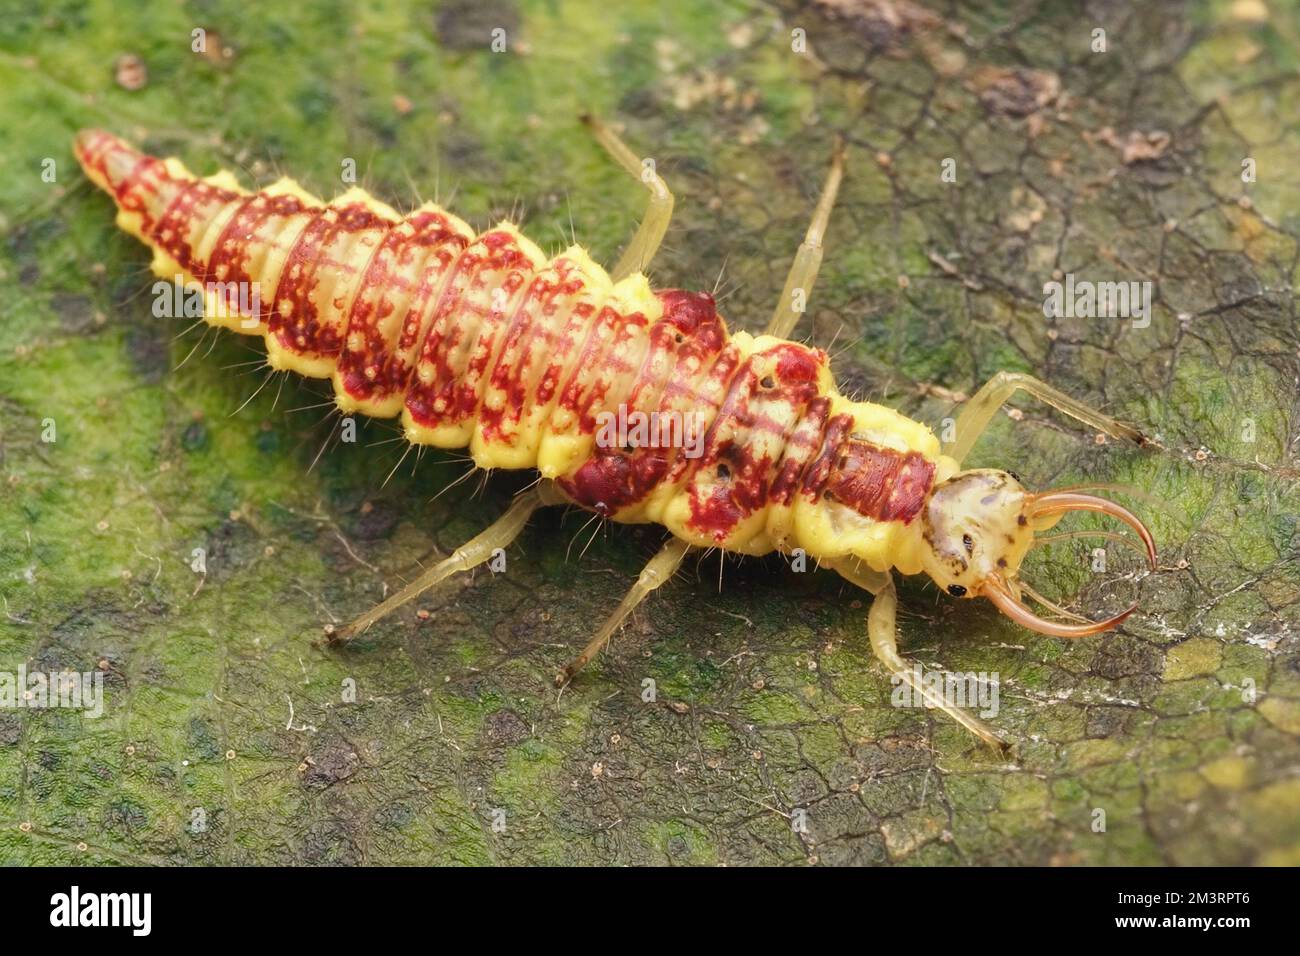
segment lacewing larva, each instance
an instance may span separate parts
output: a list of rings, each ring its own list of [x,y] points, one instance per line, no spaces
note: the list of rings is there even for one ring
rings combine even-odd
[[[541,477],[491,526],[337,635],[348,638],[451,574],[480,564],[515,538],[537,506],[571,503],[617,522],[661,524],[670,537],[587,647],[556,679],[566,683],[609,639],[629,613],[698,547],[753,555],[801,551],[874,595],[867,628],[873,650],[893,676],[991,745],[1006,745],[1000,733],[943,697],[897,653],[893,574],[927,574],[952,597],[986,597],[1014,621],[1041,633],[1076,639],[1118,626],[1134,609],[1095,623],[1047,602],[1017,576],[1039,533],[1073,510],[1111,515],[1134,528],[1154,569],[1157,553],[1149,531],[1127,508],[1076,488],[1032,494],[1007,470],[962,470],[962,460],[1003,403],[1020,389],[1110,436],[1142,444],[1142,435],[1025,374],[1000,372],[960,408],[953,441],[943,445],[928,427],[882,405],[849,400],[836,390],[825,351],[787,340],[816,277],[824,234],[843,172],[844,150],[838,143],[825,187],[765,335],[728,331],[709,294],[652,289],[643,274],[668,226],[674,199],[663,180],[599,120],[586,119],[600,143],[651,191],[646,217],[611,274],[575,245],[551,259],[508,221],[481,233],[433,203],[402,215],[356,187],[325,203],[287,178],[250,193],[228,172],[197,178],[177,160],[145,156],[109,133],[87,129],[76,136],[75,153],[89,178],[114,198],[119,227],[152,247],[154,273],[203,289],[207,322],[264,338],[269,366],[331,381],[341,411],[400,418],[408,442],[466,449],[479,468],[537,469]],[[663,442],[624,426],[632,419],[677,425]],[[1030,610],[1024,596],[1044,604],[1046,618]],[[615,414],[622,425],[612,433],[604,427]]]

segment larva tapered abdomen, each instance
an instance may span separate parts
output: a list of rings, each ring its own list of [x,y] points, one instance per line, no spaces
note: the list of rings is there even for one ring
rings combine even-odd
[[[106,132],[80,133],[75,152],[88,175],[117,200],[120,226],[152,247],[156,274],[205,286],[208,322],[265,338],[270,366],[331,380],[343,411],[401,417],[409,441],[447,448],[468,447],[479,467],[537,468],[576,503],[621,522],[657,522],[690,543],[756,554],[802,547],[815,556],[878,555],[879,566],[918,570],[911,524],[937,477],[952,469],[929,429],[883,406],[850,402],[836,392],[823,351],[769,336],[729,335],[709,296],[673,290],[654,292],[640,273],[615,283],[578,246],[550,259],[508,222],[476,235],[464,222],[433,204],[403,216],[356,188],[325,204],[286,179],[256,193],[245,192],[228,172],[197,179],[178,160],[146,157]],[[233,307],[242,286],[254,288],[261,305],[249,316]]]

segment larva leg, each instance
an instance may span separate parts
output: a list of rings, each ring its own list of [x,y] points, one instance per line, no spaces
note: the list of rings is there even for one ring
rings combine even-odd
[[[789,271],[783,291],[766,330],[767,334],[787,339],[797,323],[812,292],[823,256],[822,243],[843,175],[846,151],[843,140],[837,136],[829,171],[811,221]]]
[[[615,132],[594,116],[584,115],[581,119],[592,131],[598,141],[616,162],[646,186],[651,194],[645,215],[635,234],[610,274],[611,278],[616,281],[648,267],[657,251],[670,223],[674,205],[674,198],[663,179],[658,174],[652,162],[639,159]]]
[[[359,617],[332,637],[333,642],[350,640],[396,609],[457,572],[469,570],[489,560],[496,549],[507,547],[523,529],[534,511],[540,506],[561,503],[562,499],[550,482],[543,482],[518,495],[504,514],[485,530],[457,549],[448,557],[438,562],[399,592]]]
[[[692,545],[672,537],[647,564],[640,573],[636,582],[580,654],[565,666],[555,679],[556,686],[563,687],[602,650],[632,611],[652,592],[672,577],[688,553],[692,550]]]
[[[891,577],[887,584],[875,597],[868,615],[868,633],[874,654],[890,671],[892,675],[905,682],[931,706],[940,709],[986,743],[1004,753],[1009,749],[1009,744],[995,729],[975,716],[951,704],[924,680],[918,678],[917,672],[898,654],[896,640],[896,619],[897,599],[893,582]]]
[[[1114,438],[1133,442],[1141,446],[1148,441],[1137,429],[1119,422],[1072,398],[1032,376],[1017,372],[999,371],[973,396],[959,408],[955,424],[955,439],[944,447],[944,452],[960,464],[986,429],[996,412],[1018,390],[1022,390],[1069,416]]]
[[[1009,750],[1009,745],[999,732],[975,716],[950,703],[932,687],[919,677],[917,671],[898,654],[896,638],[897,628],[896,622],[897,598],[892,576],[887,573],[877,572],[851,559],[842,559],[829,565],[848,580],[873,594],[874,599],[868,615],[868,634],[874,654],[896,679],[909,685],[928,705],[941,710],[985,742],[1003,752]]]

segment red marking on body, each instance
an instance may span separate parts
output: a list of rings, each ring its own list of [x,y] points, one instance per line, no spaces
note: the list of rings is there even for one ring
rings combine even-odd
[[[364,232],[381,232],[395,224],[360,204],[323,207],[302,231],[287,257],[267,323],[269,331],[286,350],[300,355],[333,356],[341,351],[344,316],[337,316],[337,322],[323,318],[315,294],[322,282],[328,281],[336,296],[332,304],[336,310],[344,306],[336,294],[346,292],[346,278],[359,272],[358,267],[346,259],[351,247],[349,240]]]
[[[826,492],[864,516],[883,521],[901,521],[906,525],[920,512],[933,483],[934,463],[915,451],[903,453],[861,441],[850,441],[842,450],[841,456],[826,486]]]
[[[601,515],[608,517],[629,506],[643,500],[662,479],[667,469],[672,449],[639,448],[633,451],[597,447],[590,458],[568,479],[558,482],[572,501]]]
[[[824,439],[831,400],[823,396],[817,396],[811,400],[803,416],[787,441],[785,454],[779,464],[769,492],[769,503],[780,506],[790,505],[799,490],[809,464],[822,445]]]
[[[776,386],[801,396],[808,385],[816,383],[822,369],[826,363],[825,352],[788,343],[762,354],[771,355],[775,352],[777,359]]]
[[[698,355],[715,354],[725,343],[727,334],[724,322],[718,314],[714,297],[708,293],[696,293],[673,289],[656,292],[656,296],[662,305],[663,312],[657,327],[665,333],[672,329],[682,337],[678,342],[682,351],[692,351]]]
[[[481,235],[463,251],[439,303],[421,351],[417,375],[412,377],[405,404],[415,422],[426,427],[460,423],[477,416],[484,375],[496,352],[497,338],[513,313],[515,296],[533,276],[534,264],[511,232],[497,228]],[[491,280],[492,292],[485,305],[482,293]]]
[[[227,284],[222,290],[226,299],[227,314],[232,314],[240,305],[238,283],[250,288],[258,281],[250,270],[250,263],[260,252],[259,267],[264,265],[267,246],[274,244],[276,229],[270,228],[282,220],[298,215],[306,208],[301,200],[291,195],[268,196],[264,192],[247,197],[226,225],[214,246],[206,268],[207,279]],[[272,302],[261,301],[259,315],[251,317],[261,321],[268,319],[272,310]],[[263,299],[260,288],[257,297]]]
[[[311,297],[317,283],[316,269],[324,240],[338,227],[331,219],[328,207],[322,207],[302,231],[287,258],[275,293],[271,313],[268,319],[268,329],[287,350],[297,353],[308,353],[308,342],[316,342],[320,332],[317,308]],[[303,337],[301,347],[295,340],[295,332]],[[338,343],[317,343],[326,345]]]
[[[733,343],[726,343],[704,373],[691,382],[680,385],[672,383],[665,400],[676,400],[693,414],[699,416],[698,421],[704,426],[706,437],[719,416],[719,411],[728,393],[729,384],[742,363],[739,350]],[[676,486],[685,483],[700,467],[702,456],[693,458],[682,455],[675,459],[667,480]]]
[[[607,350],[609,338],[623,317],[611,305],[604,305],[600,309],[585,338],[577,350],[576,359],[569,367],[559,358],[554,360],[547,374],[569,372],[569,376],[561,392],[558,405],[562,408],[576,413],[582,400],[588,380],[584,374],[584,370],[599,368],[600,362]]]
[[[687,525],[721,543],[731,535],[738,525],[769,505],[775,487],[780,495],[788,493],[779,464],[788,451],[791,436],[795,435],[817,393],[820,372],[827,360],[825,353],[793,343],[784,343],[751,355],[733,376],[726,398],[711,425],[702,456],[690,485],[691,515]]]
[[[504,403],[499,407],[481,406],[478,419],[485,441],[513,444],[514,429],[529,410],[530,371],[534,365],[536,352],[547,347],[555,338],[550,333],[561,304],[570,304],[572,297],[583,290],[585,282],[572,261],[562,258],[534,278],[505,334],[500,357],[489,379],[492,388],[504,394]],[[558,363],[566,362],[570,353],[549,350]],[[544,400],[539,389],[537,400],[545,405],[553,391],[553,383]]]
[[[385,235],[363,276],[346,320],[346,345],[339,357],[338,368],[344,391],[356,400],[381,399],[405,393],[414,365],[413,352],[425,310],[451,265],[468,242],[443,215],[433,210],[424,210],[409,218]],[[380,325],[400,310],[401,316],[396,326],[396,335],[382,330]]]
[[[150,232],[150,240],[198,281],[205,282],[208,278],[207,264],[199,258],[189,239],[193,236],[202,236],[207,224],[225,204],[236,201],[239,197],[235,193],[217,189],[196,179],[185,184]]]
[[[836,416],[828,429],[822,450],[804,478],[802,489],[811,501],[823,496],[841,503],[873,520],[911,522],[919,512],[933,484],[935,464],[916,451],[899,452],[847,434],[854,424],[850,415]]]
[[[135,159],[128,173],[112,184],[115,200],[120,208],[130,211],[138,212],[142,215],[145,230],[151,226],[154,213],[148,198],[157,195],[157,180],[166,176],[164,163],[147,155],[139,155]]]
[[[656,294],[662,305],[661,319],[651,327],[648,349],[626,403],[629,408],[649,412],[682,411],[675,407],[688,395],[692,406],[688,412],[702,418],[693,384],[717,359],[727,341],[725,324],[717,313],[714,299],[709,293],[692,293],[681,290],[666,290]],[[716,410],[714,404],[708,408],[709,419]]]
[[[771,461],[769,455],[757,460],[742,447],[730,444],[715,456],[712,463],[715,469],[728,469],[725,473],[719,470],[716,481],[707,494],[701,493],[698,487],[691,488],[690,517],[687,523],[690,528],[709,535],[716,542],[723,543],[741,523],[766,505],[765,485],[755,476],[770,469]]]
[[[488,366],[495,356],[497,339],[502,335],[502,326],[507,324],[515,311],[510,306],[528,278],[527,272],[513,270],[498,288],[506,304],[499,308],[495,306],[485,314],[479,328],[479,333],[471,349],[469,361],[466,369],[457,382],[453,391],[452,420],[462,420],[476,416],[480,400],[482,383]]]
[[[535,394],[535,403],[543,406],[548,405],[558,390],[561,378],[569,358],[579,346],[578,336],[587,330],[589,322],[597,309],[594,304],[585,302],[575,306],[564,330],[557,336],[552,337],[552,357],[548,362],[539,380]]]
[[[639,312],[624,314],[608,303],[601,308],[584,341],[576,353],[576,359],[568,368],[568,378],[557,401],[558,406],[577,415],[578,429],[583,434],[595,433],[597,415],[608,407],[617,405],[620,397],[608,395],[609,389],[616,378],[630,373],[631,367],[616,351],[649,323],[647,317]]]
[[[825,428],[819,449],[805,470],[800,485],[800,490],[811,500],[816,500],[821,496],[822,491],[832,472],[839,447],[854,426],[853,416],[846,414],[840,414],[830,419]]]
[[[171,178],[164,161],[135,150],[116,137],[98,130],[79,133],[74,145],[75,155],[87,173],[98,179],[112,196],[119,209],[140,215],[141,221],[140,232],[148,236],[166,209],[187,183]]]
[[[585,434],[593,434],[597,426],[597,415],[607,407],[606,400],[610,400],[608,405],[618,405],[619,396],[609,396],[609,389],[615,381],[632,373],[634,368],[623,356],[625,346],[635,338],[639,331],[650,324],[648,318],[641,312],[620,314],[614,326],[612,342],[602,357],[601,376],[578,406],[580,431]]]
[[[581,403],[583,414],[580,427],[595,431],[600,411],[613,412],[620,404],[632,411],[665,414],[674,410],[673,398],[679,396],[685,374],[681,369],[693,366],[698,374],[707,369],[726,343],[726,330],[710,295],[668,290],[656,294],[664,307],[660,319],[650,327],[648,348],[626,396],[605,396],[599,382]],[[671,469],[681,475],[686,472],[676,464],[687,461],[679,447],[656,447],[653,443],[643,447],[618,449],[597,447],[590,458],[569,478],[559,482],[573,501],[607,516],[642,501],[669,477]],[[617,341],[646,318],[639,314],[628,316],[613,337]]]

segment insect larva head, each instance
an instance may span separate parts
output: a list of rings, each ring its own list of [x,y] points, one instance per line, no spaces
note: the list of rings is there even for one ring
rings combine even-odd
[[[933,489],[922,512],[922,559],[926,572],[947,592],[956,597],[986,597],[1006,615],[1032,631],[1063,637],[1081,637],[1117,626],[1136,609],[1136,605],[1106,621],[1070,625],[1040,617],[1020,601],[1021,585],[1016,581],[1022,560],[1034,544],[1034,533],[1052,527],[1066,512],[1084,510],[1104,513],[1120,519],[1138,532],[1153,570],[1156,566],[1156,551],[1150,533],[1138,518],[1115,502],[1074,491],[1030,493],[1009,473],[993,470],[977,470],[958,473]],[[1024,591],[1055,611],[1061,611],[1026,586]]]
[[[994,575],[1013,577],[1033,542],[1033,529],[1029,523],[1028,508],[1032,497],[1016,479],[1006,472],[994,470],[974,470],[957,474],[934,487],[921,511],[922,559],[926,571],[940,587],[955,597],[978,597]]]

